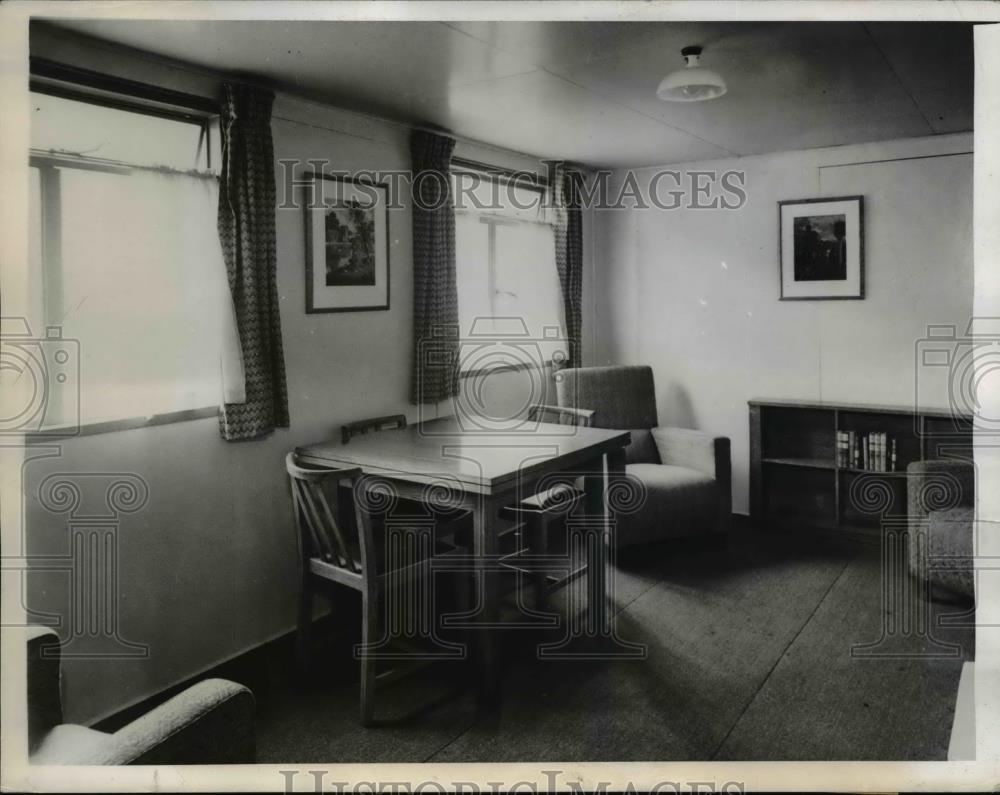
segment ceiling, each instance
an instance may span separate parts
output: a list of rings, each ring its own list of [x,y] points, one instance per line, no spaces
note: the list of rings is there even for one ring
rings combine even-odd
[[[536,155],[606,166],[661,164],[972,130],[973,118],[973,25],[961,23],[750,22],[742,23],[606,22],[433,22],[60,20],[61,27],[208,68],[250,73],[284,88],[341,106],[404,122],[442,127],[463,137]],[[722,74],[730,87],[725,97],[705,103],[665,103],[656,98],[655,89],[664,74],[683,65],[680,48],[694,43],[704,46],[703,65]]]

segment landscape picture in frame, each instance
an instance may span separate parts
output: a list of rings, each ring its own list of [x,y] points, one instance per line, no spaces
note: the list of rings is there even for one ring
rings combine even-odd
[[[375,286],[375,208],[373,204],[368,204],[352,199],[326,209],[325,222],[325,286]]]
[[[311,313],[387,310],[389,306],[389,279],[387,185],[313,173],[315,188],[311,205],[306,205],[306,312]]]
[[[830,198],[789,200],[779,202],[779,216],[780,296],[782,300],[864,299],[863,196]]]

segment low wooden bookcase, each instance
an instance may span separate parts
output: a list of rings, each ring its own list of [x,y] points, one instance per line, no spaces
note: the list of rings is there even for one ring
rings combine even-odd
[[[906,517],[906,467],[910,462],[934,458],[972,459],[972,417],[943,410],[924,410],[895,406],[757,399],[749,402],[750,464],[750,517],[756,525],[781,529],[807,528],[839,532],[862,538],[877,539],[885,519]],[[879,433],[896,446],[896,471],[873,471],[837,455],[838,431],[853,432],[858,443],[865,435]],[[873,510],[874,503],[884,507]]]

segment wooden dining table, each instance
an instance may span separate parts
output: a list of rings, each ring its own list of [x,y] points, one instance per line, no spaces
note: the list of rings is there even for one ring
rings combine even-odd
[[[613,430],[542,423],[530,423],[506,430],[484,429],[471,422],[449,417],[360,436],[343,445],[330,440],[296,448],[300,460],[327,466],[361,468],[365,474],[387,481],[401,498],[422,500],[433,490],[447,489],[457,506],[470,510],[473,520],[472,567],[483,602],[477,616],[476,653],[481,704],[495,701],[499,685],[497,628],[500,602],[495,563],[498,558],[498,533],[504,525],[498,511],[551,484],[554,478],[584,475],[585,493],[583,504],[588,525],[594,529],[598,543],[587,543],[587,596],[586,631],[590,636],[611,634],[606,586],[613,532],[612,512],[607,498],[614,479],[624,474],[625,458],[624,449],[631,439],[628,430]]]

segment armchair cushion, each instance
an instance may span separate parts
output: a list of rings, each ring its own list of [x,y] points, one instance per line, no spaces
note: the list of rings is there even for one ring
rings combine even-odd
[[[717,524],[719,495],[715,479],[693,468],[671,465],[649,464],[626,465],[626,474],[637,479],[645,487],[645,502],[639,511],[620,517],[617,544],[623,546],[668,538],[714,532]]]
[[[648,429],[630,429],[631,441],[625,448],[626,464],[660,464],[660,459],[652,432]]]
[[[714,479],[718,478],[725,473],[719,471],[721,465],[729,466],[729,440],[725,437],[717,437],[695,430],[670,427],[653,428],[651,433],[657,449],[660,461],[665,464],[687,467],[700,471]]]

